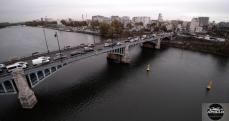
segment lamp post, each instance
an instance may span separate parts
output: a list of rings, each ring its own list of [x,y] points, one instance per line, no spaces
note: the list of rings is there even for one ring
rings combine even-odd
[[[57,32],[56,31],[54,36],[58,39],[57,40],[59,51],[60,55],[61,53],[60,46],[58,36]]]
[[[94,49],[95,47],[95,33],[93,36],[94,44]],[[95,32],[94,28],[93,31]]]
[[[49,52],[49,50],[46,37],[45,28],[43,28],[44,37],[46,45],[47,51],[48,54]]]
[[[112,49],[114,45],[113,40],[114,35],[113,32],[113,27],[111,28],[112,30]]]

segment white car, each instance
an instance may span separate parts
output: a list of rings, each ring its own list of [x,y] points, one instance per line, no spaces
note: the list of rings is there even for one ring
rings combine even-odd
[[[28,63],[26,62],[16,62],[16,63],[6,66],[6,68],[8,72],[12,72],[13,70],[18,68],[23,69],[27,68],[28,67]]]
[[[14,63],[17,64],[21,65],[26,68],[27,68],[28,64],[27,62],[23,62],[22,61]]]
[[[124,44],[121,42],[117,42],[116,45],[118,46]]]
[[[135,42],[135,40],[133,39],[131,39],[130,42]]]
[[[104,47],[108,47],[112,44],[109,43],[104,43]]]
[[[46,57],[42,56],[43,57],[38,57],[37,59],[33,59],[32,62],[33,66],[39,65],[50,62],[50,57]]]

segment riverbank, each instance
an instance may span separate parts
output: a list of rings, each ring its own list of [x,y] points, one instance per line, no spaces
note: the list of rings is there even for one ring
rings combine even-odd
[[[199,39],[191,37],[183,37],[177,36],[175,41],[171,41],[167,43],[164,43],[165,46],[178,48],[183,49],[191,50],[193,51],[197,51],[201,52],[214,54],[217,55],[229,57],[229,43],[227,39],[226,42],[217,42],[209,41],[201,39]]]

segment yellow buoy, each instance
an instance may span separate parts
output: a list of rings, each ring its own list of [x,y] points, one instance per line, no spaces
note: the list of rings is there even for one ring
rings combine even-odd
[[[207,87],[206,88],[208,91],[211,90],[213,82],[210,80],[208,83]]]
[[[150,71],[150,65],[148,63],[147,68],[147,69],[145,70]]]

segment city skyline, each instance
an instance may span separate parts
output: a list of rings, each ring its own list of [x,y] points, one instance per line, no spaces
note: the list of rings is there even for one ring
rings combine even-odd
[[[229,1],[223,0],[204,0],[200,1],[194,0],[176,0],[168,1],[164,0],[156,1],[141,0],[131,1],[130,0],[124,1],[119,0],[113,1],[97,0],[96,2],[92,0],[77,1],[71,0],[53,0],[49,1],[41,0],[32,0],[34,1],[26,0],[17,1],[15,0],[8,1],[4,0],[2,2],[2,6],[0,9],[0,22],[14,22],[27,21],[41,18],[46,16],[49,18],[60,18],[58,19],[73,18],[79,20],[81,20],[83,13],[89,20],[94,15],[110,16],[114,15],[121,16],[128,16],[132,17],[137,16],[148,16],[152,19],[157,19],[158,13],[162,13],[164,20],[181,20],[190,21],[194,17],[202,16],[206,16],[210,17],[210,21],[214,21],[218,22],[223,21],[229,21],[229,16],[227,12],[229,9],[227,6],[229,3]]]

